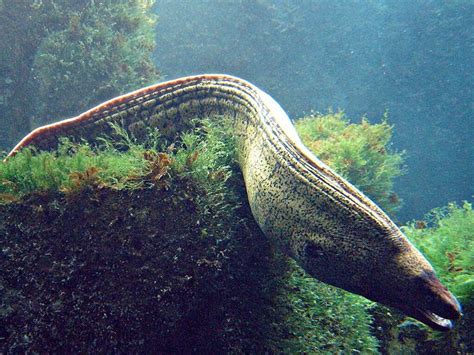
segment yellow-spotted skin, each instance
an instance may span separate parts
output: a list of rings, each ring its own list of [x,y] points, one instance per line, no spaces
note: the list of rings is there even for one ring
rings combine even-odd
[[[76,117],[38,128],[25,137],[11,152],[10,157],[24,146],[34,145],[41,149],[55,148],[61,136],[75,136],[90,140],[110,131],[110,122],[118,122],[124,125],[138,137],[145,132],[147,126],[158,128],[163,135],[171,139],[188,127],[191,118],[226,114],[232,118],[233,131],[236,138],[238,161],[244,177],[249,201],[254,217],[265,234],[270,238],[286,253],[297,260],[306,271],[318,279],[382,303],[396,307],[437,329],[450,329],[450,320],[459,317],[460,309],[456,300],[438,281],[430,264],[411,244],[385,213],[361,192],[319,160],[302,144],[289,118],[280,106],[266,93],[244,80],[226,75],[200,75],[174,80],[144,88],[108,101]]]

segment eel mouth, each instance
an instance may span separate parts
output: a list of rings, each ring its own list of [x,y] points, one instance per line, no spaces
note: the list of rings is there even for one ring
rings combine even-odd
[[[462,317],[462,311],[460,303],[457,300],[449,291],[447,291],[440,295],[439,294],[437,299],[431,299],[431,302],[426,302],[425,307],[421,306],[410,306],[406,304],[399,304],[397,308],[403,311],[408,315],[418,320],[436,330],[441,331],[450,331],[454,326],[454,321]]]
[[[432,311],[420,309],[415,309],[414,314],[412,316],[416,319],[424,323],[434,329],[440,331],[447,331],[451,330],[454,326],[454,321],[461,317],[460,311],[455,317],[445,318],[440,316]]]
[[[410,283],[405,283],[406,288],[392,293],[386,290],[380,291],[368,298],[399,310],[408,316],[413,318],[425,324],[435,330],[442,331],[448,331],[454,328],[454,322],[462,317],[462,307],[454,295],[444,286],[440,282],[431,270],[420,275],[417,279]]]

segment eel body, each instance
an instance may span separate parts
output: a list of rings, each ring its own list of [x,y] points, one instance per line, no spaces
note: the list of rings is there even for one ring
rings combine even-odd
[[[17,144],[8,156],[16,154],[23,146],[34,145],[41,149],[55,149],[59,137],[66,136],[80,137],[92,140],[110,129],[109,122],[120,122],[133,131],[145,126],[156,127],[171,137],[185,128],[191,118],[224,115],[232,117],[233,132],[236,136],[238,161],[244,177],[248,198],[254,217],[265,234],[270,238],[286,253],[293,258],[310,274],[320,280],[384,304],[398,308],[407,314],[439,330],[451,329],[453,319],[457,319],[461,313],[459,304],[450,292],[438,281],[431,266],[383,211],[356,188],[315,157],[301,142],[289,118],[277,102],[257,87],[241,79],[230,76],[209,74],[182,78],[144,88],[108,101],[78,116],[35,129]]]

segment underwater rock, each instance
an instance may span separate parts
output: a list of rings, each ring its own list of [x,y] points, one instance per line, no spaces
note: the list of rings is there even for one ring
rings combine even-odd
[[[22,201],[0,206],[0,234],[2,249],[0,261],[1,276],[0,351],[5,352],[157,352],[225,352],[234,350],[261,351],[269,348],[267,337],[279,337],[270,330],[283,321],[273,309],[268,299],[278,286],[273,280],[286,269],[285,262],[274,263],[275,256],[271,246],[251,220],[237,227],[232,239],[205,237],[206,220],[197,212],[196,199],[202,191],[189,180],[176,181],[165,189],[143,189],[132,192],[90,187],[69,195],[59,193],[35,194]],[[236,212],[242,219],[249,214],[248,205]]]

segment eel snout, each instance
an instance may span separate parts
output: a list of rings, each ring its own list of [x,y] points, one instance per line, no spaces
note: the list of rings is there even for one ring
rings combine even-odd
[[[400,304],[398,307],[416,319],[428,325],[437,330],[446,331],[453,328],[453,320],[459,319],[462,315],[461,305],[457,300],[437,278],[434,273],[430,271],[422,274],[418,279],[419,286],[414,295],[416,299],[411,303],[413,306]]]
[[[454,326],[453,321],[459,319],[462,315],[461,305],[457,300],[437,278],[433,271],[430,270],[421,274],[414,279],[405,283],[404,291],[393,298],[386,293],[379,293],[373,297],[369,297],[376,301],[398,309],[405,313],[405,314],[418,320],[436,330],[443,331],[450,331]]]

